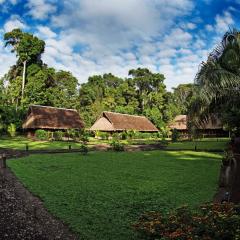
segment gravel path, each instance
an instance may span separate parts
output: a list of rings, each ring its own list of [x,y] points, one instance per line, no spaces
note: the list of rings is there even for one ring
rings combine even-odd
[[[67,227],[60,221],[55,218],[50,214],[47,211],[43,206],[42,202],[38,198],[33,196],[30,192],[26,190],[23,186],[16,178],[9,169],[0,169],[0,240],[53,240],[57,239],[66,240],[74,240],[78,239],[75,235],[71,233]]]

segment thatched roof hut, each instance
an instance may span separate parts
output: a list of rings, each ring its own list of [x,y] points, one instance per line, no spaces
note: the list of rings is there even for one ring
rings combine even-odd
[[[91,131],[95,131],[118,132],[126,130],[134,130],[142,132],[158,132],[158,130],[151,121],[144,116],[139,116],[126,114],[116,113],[104,111],[90,129]]]
[[[40,129],[57,130],[76,129],[80,129],[84,127],[84,124],[77,111],[73,109],[56,108],[54,107],[35,105],[30,105],[29,108],[27,117],[22,126],[24,130],[33,130]]]
[[[172,123],[168,126],[172,129],[176,129],[180,131],[183,131],[188,129],[188,120],[189,122],[187,115],[177,115],[174,119]],[[201,125],[197,126],[197,129],[202,130],[213,130],[222,129],[223,127],[222,123],[221,122],[217,117],[214,122],[210,119],[206,122],[202,123]]]
[[[173,121],[169,126],[171,129],[176,129],[180,131],[183,131],[187,130],[187,115],[179,115],[175,117]]]

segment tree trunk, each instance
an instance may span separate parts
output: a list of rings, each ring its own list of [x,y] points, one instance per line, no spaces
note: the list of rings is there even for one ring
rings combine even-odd
[[[22,99],[23,101],[24,93],[25,84],[26,72],[26,65],[27,61],[25,60],[23,63],[23,69],[22,84]]]

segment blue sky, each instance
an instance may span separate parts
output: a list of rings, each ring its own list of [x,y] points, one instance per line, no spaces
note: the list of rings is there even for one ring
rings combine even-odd
[[[220,40],[225,31],[233,27],[238,28],[239,22],[240,0],[204,0],[200,1],[182,0],[52,0],[0,0],[0,23],[1,27],[0,32],[1,41],[0,46],[0,76],[4,75],[8,69],[16,60],[14,54],[10,53],[9,49],[5,49],[2,39],[4,33],[18,27],[25,31],[30,32],[45,40],[46,46],[43,58],[44,62],[53,67],[70,71],[78,78],[80,83],[87,81],[88,76],[95,74],[101,74],[110,72],[119,76],[126,77],[129,69],[140,67],[146,67],[155,72],[162,72],[166,78],[165,82],[169,90],[181,83],[193,82],[196,73],[201,62],[206,60],[208,54]]]

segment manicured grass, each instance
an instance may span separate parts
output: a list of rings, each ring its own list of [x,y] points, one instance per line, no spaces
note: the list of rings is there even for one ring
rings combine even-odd
[[[12,138],[8,137],[0,138],[0,148],[8,148],[21,150],[25,150],[26,148],[26,144],[28,144],[29,150],[41,150],[60,149],[68,149],[70,144],[72,148],[72,149],[76,149],[80,147],[81,143],[70,141],[71,142],[65,141],[42,141],[34,140],[21,136],[20,136]],[[142,139],[138,140],[132,140],[130,141],[126,140],[122,140],[120,141],[124,144],[152,144],[157,143],[161,140],[151,139]],[[88,142],[89,147],[93,146],[97,144],[108,144],[112,141],[110,140],[99,140],[92,137],[91,136],[89,143]]]
[[[211,153],[184,151],[179,152],[171,151],[153,151],[149,152],[134,152],[130,153],[124,152],[93,152],[85,156],[78,154],[32,155],[23,159],[9,160],[8,165],[21,180],[27,188],[42,199],[46,207],[55,215],[68,223],[73,230],[77,232],[82,239],[100,240],[115,239],[136,239],[134,233],[131,228],[131,224],[135,222],[140,215],[146,211],[157,210],[166,211],[183,204],[188,204],[192,206],[211,200],[216,190],[220,164],[220,155]]]
[[[80,147],[81,143],[64,141],[34,141],[22,136],[17,137],[13,138],[8,137],[0,138],[0,148],[8,148],[24,150],[26,148],[26,144],[28,144],[30,150],[40,150],[47,149],[45,150],[56,149],[68,149],[70,143],[72,149],[76,149]],[[229,140],[228,138],[203,138],[205,139],[200,139],[196,141],[181,141],[174,143],[168,140],[169,144],[167,146],[167,150],[195,150],[195,144],[198,150],[218,150],[222,151],[225,149],[226,145]],[[121,140],[122,143],[127,145],[142,144],[152,144],[161,143],[161,139],[135,139],[131,140]],[[89,147],[93,146],[97,144],[108,144],[112,141],[108,140],[101,140],[91,137],[89,143],[88,142]]]
[[[171,141],[167,147],[168,150],[182,150],[180,149],[187,150],[194,150],[196,145],[196,149],[199,150],[206,150],[204,151],[213,150],[218,150],[223,151],[226,147],[229,140],[228,138],[224,138],[214,139],[209,138],[207,139],[200,139],[196,141],[184,141],[174,142],[173,144]]]
[[[79,148],[81,144],[81,143],[70,142],[66,141],[34,141],[30,139],[23,137],[16,137],[14,138],[6,137],[0,139],[0,148],[9,148],[21,150],[25,150],[26,146],[27,143],[28,145],[30,150],[53,149],[68,149],[69,145],[70,143],[72,147],[73,148]]]

